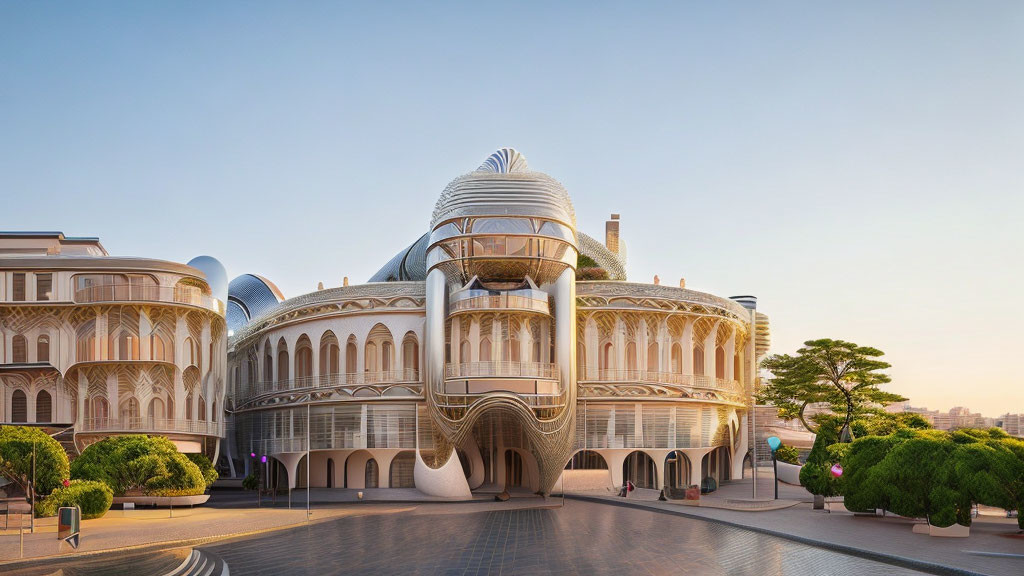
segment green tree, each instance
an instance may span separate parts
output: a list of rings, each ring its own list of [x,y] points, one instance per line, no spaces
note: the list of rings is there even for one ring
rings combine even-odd
[[[0,473],[21,487],[27,494],[32,476],[32,461],[34,449],[36,462],[35,469],[35,493],[48,494],[59,486],[63,480],[69,478],[69,464],[67,455],[61,444],[40,428],[17,426],[0,426]]]
[[[207,485],[203,470],[187,456],[178,452],[174,444],[163,436],[123,435],[106,438],[87,447],[71,466],[71,473],[74,478],[104,482],[111,488],[115,496],[123,496],[131,491],[156,496],[198,495],[203,493]]]
[[[788,419],[799,418],[809,431],[815,432],[804,417],[804,411],[809,404],[827,403],[836,414],[844,415],[840,432],[840,441],[849,442],[853,437],[850,426],[855,417],[874,411],[878,405],[905,400],[902,396],[880,390],[879,386],[891,381],[891,377],[880,371],[890,367],[889,363],[877,359],[884,354],[880,350],[840,340],[821,339],[806,341],[795,355],[773,355],[762,361],[762,366],[771,372],[773,377],[761,390],[758,396],[760,402],[776,405],[781,417]]]

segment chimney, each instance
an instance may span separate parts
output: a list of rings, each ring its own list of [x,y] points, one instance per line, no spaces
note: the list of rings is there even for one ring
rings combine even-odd
[[[318,282],[317,290],[321,292],[324,288],[323,282]]]
[[[344,287],[348,287],[349,285],[349,279],[347,276],[343,278],[343,285]]]
[[[609,221],[606,221],[606,234],[605,243],[607,248],[612,252],[619,255],[619,239],[620,215],[616,213],[612,213]]]
[[[653,281],[654,285],[660,285],[660,279],[658,275],[655,275]]]
[[[680,278],[679,282],[679,286],[680,288],[684,288],[686,287],[686,283],[685,278]]]

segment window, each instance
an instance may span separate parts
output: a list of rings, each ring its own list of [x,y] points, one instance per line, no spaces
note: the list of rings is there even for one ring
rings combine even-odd
[[[36,300],[45,301],[52,300],[52,274],[48,273],[44,274],[35,274],[36,282]]]
[[[26,301],[26,296],[25,273],[13,273],[13,288],[12,301]]]
[[[12,340],[12,361],[15,363],[23,363],[27,362],[26,357],[26,350],[27,346],[26,339],[23,335],[15,335]]]
[[[40,335],[37,340],[37,362],[49,362],[50,343],[48,335]]]

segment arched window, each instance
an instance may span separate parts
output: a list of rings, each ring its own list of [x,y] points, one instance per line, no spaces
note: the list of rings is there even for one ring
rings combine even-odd
[[[365,347],[364,356],[364,371],[372,373],[378,371],[377,345],[373,342],[368,342]]]
[[[183,343],[183,351],[185,355],[186,366],[191,366],[193,365],[198,366],[197,359],[197,354],[196,347],[192,338],[187,336]]]
[[[337,339],[331,331],[327,331],[321,338],[320,346],[319,365],[319,370],[321,377],[333,374],[338,374],[340,371],[340,347]]]
[[[302,335],[297,342],[295,355],[296,359],[295,374],[296,379],[312,378],[312,348],[310,340],[306,335]]]
[[[185,402],[185,417],[188,421],[193,419],[193,396],[190,392],[186,397]]]
[[[37,393],[36,402],[36,423],[49,423],[53,421],[52,414],[52,397],[46,390],[41,390]]]
[[[468,340],[462,340],[460,344],[460,363],[466,363],[471,362],[471,348],[470,344]]]
[[[489,337],[485,336],[486,337],[481,338],[479,348],[479,360],[482,362],[487,362],[491,361],[492,343]]]
[[[50,358],[50,342],[49,335],[43,334],[38,337],[37,342],[37,362],[49,362]]]
[[[15,363],[23,363],[27,362],[27,342],[25,336],[19,334],[14,336],[12,340],[12,361]]]
[[[120,418],[122,425],[126,424],[138,419],[140,415],[139,403],[137,399],[133,397],[129,397],[128,399],[122,402],[120,412]]]
[[[287,344],[283,337],[278,341],[277,364],[277,380],[278,387],[282,386],[289,378],[289,358]]]
[[[210,420],[213,422],[217,422],[217,404],[216,400],[214,400],[211,405],[211,416]]]
[[[150,345],[151,359],[155,361],[166,361],[170,360],[170,356],[168,348],[165,343],[164,339],[158,334],[155,333],[150,336]]]
[[[79,362],[91,361],[96,359],[95,320],[90,320],[77,328],[76,333],[76,361]]]
[[[673,344],[671,351],[671,365],[672,372],[677,373],[682,373],[682,347],[678,344]]]
[[[629,342],[626,346],[626,370],[633,371],[637,370],[637,353],[636,346],[635,342]]]
[[[418,362],[419,358],[418,347],[418,342],[415,334],[410,332],[405,336],[402,346],[402,366],[405,372],[406,379],[415,379],[418,369]]]
[[[391,371],[393,368],[392,355],[393,357],[393,344],[389,341],[382,342],[381,367],[381,371]]]
[[[198,404],[198,419],[202,421],[207,421],[207,407],[205,398],[200,396]]]
[[[91,402],[92,414],[93,419],[100,422],[105,422],[109,417],[109,405],[105,397],[99,396],[93,398]]]
[[[725,378],[726,369],[725,360],[725,352],[723,347],[717,346],[715,353],[715,374],[716,378],[723,379]]]
[[[378,470],[378,465],[375,459],[371,458],[366,462],[365,469],[365,488],[377,488],[379,475]]]
[[[608,342],[603,346],[601,357],[600,355],[601,364],[600,368],[603,370],[610,370],[614,368],[614,348],[612,342]]]
[[[577,380],[587,380],[586,367],[586,348],[582,341],[577,341],[577,356],[576,360],[577,366]]]
[[[268,382],[274,380],[273,367],[273,359],[271,347],[269,340],[264,343],[264,362],[263,381]]]
[[[148,417],[154,421],[166,418],[166,413],[164,403],[162,399],[155,396],[150,402],[148,410]]]
[[[702,346],[694,346],[693,351],[693,375],[704,375],[704,350]]]
[[[27,398],[25,392],[19,389],[13,391],[11,404],[12,414],[11,421],[15,423],[23,423],[27,422]]]
[[[348,339],[346,346],[346,373],[352,375],[357,374],[358,371],[357,366],[357,346],[354,335]]]
[[[738,354],[734,356],[733,375],[733,380],[739,380],[741,373],[741,358]]]
[[[394,344],[390,330],[381,323],[377,323],[370,331],[367,336],[367,342],[365,348],[364,366],[365,372],[372,373],[389,371],[393,369],[393,356]]]
[[[654,342],[648,346],[647,365],[647,371],[654,372],[660,372],[660,352],[658,343]]]

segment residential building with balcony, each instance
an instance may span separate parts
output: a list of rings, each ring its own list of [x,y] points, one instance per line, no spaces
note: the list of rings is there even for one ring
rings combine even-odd
[[[748,422],[757,363],[768,347],[767,317],[755,311],[755,297],[726,298],[685,288],[627,282],[617,214],[606,228],[605,244],[579,231],[572,202],[564,187],[548,175],[531,170],[522,154],[507,147],[489,156],[477,170],[453,180],[440,196],[426,232],[395,256],[365,284],[324,289],[282,301],[270,281],[250,274],[232,281],[230,290],[227,407],[230,417],[225,453],[236,476],[251,472],[264,455],[274,464],[269,471],[282,485],[342,488],[413,487],[435,496],[468,497],[470,493],[522,489],[547,495],[582,469],[599,476],[609,488],[629,480],[642,487],[683,487],[711,479],[719,482],[740,478],[749,459]]]
[[[188,265],[151,259],[110,256],[97,238],[72,238],[57,232],[0,232],[0,423],[43,426],[58,434],[72,454],[104,436],[127,433],[161,434],[173,440],[183,452],[202,452],[216,460],[224,427],[224,403],[227,335],[225,324],[226,272],[216,260],[203,256],[193,259]]]

